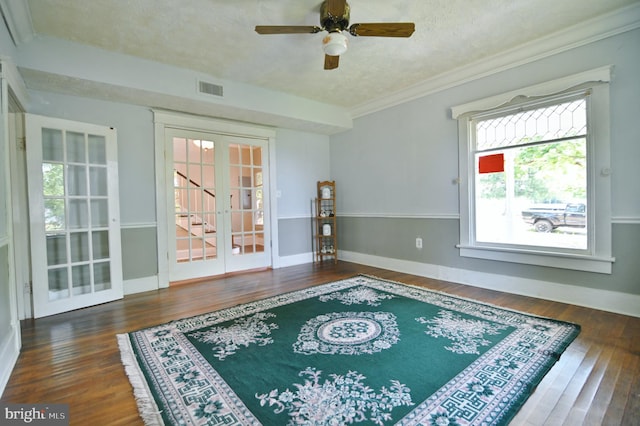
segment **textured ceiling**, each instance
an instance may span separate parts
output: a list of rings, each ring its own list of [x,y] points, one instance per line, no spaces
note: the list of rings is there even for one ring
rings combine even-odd
[[[255,25],[319,25],[319,0],[28,0],[35,34],[51,36],[202,72],[220,78],[268,88],[332,104],[352,108],[448,72],[633,3],[638,0],[351,0],[351,22],[415,22],[416,30],[411,38],[349,37],[349,50],[340,58],[340,68],[330,71],[323,70],[324,55],[321,49],[322,34],[274,35],[258,35],[254,30]]]

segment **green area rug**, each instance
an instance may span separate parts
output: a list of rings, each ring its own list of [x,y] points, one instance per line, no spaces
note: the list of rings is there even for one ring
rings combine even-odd
[[[507,424],[580,330],[578,325],[529,315],[373,277],[359,276],[117,336],[123,363],[133,387],[141,416],[147,424],[187,425],[343,425],[347,424],[458,425]]]

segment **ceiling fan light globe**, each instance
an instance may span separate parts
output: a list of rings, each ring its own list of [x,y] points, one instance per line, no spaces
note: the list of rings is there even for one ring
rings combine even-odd
[[[339,56],[347,51],[348,44],[347,37],[338,31],[327,33],[327,35],[323,39],[323,50],[326,55],[333,56]]]

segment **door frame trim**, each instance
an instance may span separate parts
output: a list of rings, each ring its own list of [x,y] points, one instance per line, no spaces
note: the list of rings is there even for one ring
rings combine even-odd
[[[0,57],[0,152],[4,152],[4,156],[0,156],[0,162],[2,166],[0,184],[4,186],[6,196],[4,226],[6,232],[0,232],[0,248],[7,247],[7,281],[4,285],[9,295],[8,301],[9,311],[9,328],[4,335],[0,335],[0,359],[4,360],[0,368],[0,396],[4,390],[20,354],[21,342],[21,332],[20,321],[24,314],[24,288],[20,279],[24,278],[20,272],[25,268],[25,259],[16,256],[16,238],[25,238],[16,234],[13,226],[15,219],[13,211],[17,195],[14,189],[16,183],[11,174],[12,166],[11,160],[17,148],[16,132],[11,127],[16,123],[11,123],[10,115],[15,114],[23,114],[27,99],[26,89],[15,66],[11,61]]]
[[[155,161],[157,233],[158,275],[158,288],[165,288],[169,286],[169,266],[168,227],[169,219],[167,215],[166,175],[165,170],[165,128],[180,128],[192,131],[199,131],[267,140],[268,160],[270,187],[275,189],[276,181],[275,152],[276,132],[274,128],[230,121],[216,118],[192,115],[157,109],[152,109],[154,125],[154,141]],[[276,190],[270,190],[269,195],[269,222],[271,229],[271,243],[270,266],[275,268],[278,249],[277,205]]]

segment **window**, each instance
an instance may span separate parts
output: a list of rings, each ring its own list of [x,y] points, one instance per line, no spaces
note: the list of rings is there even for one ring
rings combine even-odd
[[[453,116],[459,121],[460,155],[460,254],[464,256],[606,273],[611,273],[611,234],[610,215],[608,85],[610,70],[605,68],[452,108]]]
[[[586,206],[587,173],[586,142],[587,137],[586,114],[587,94],[581,93],[568,99],[554,100],[551,105],[520,107],[515,111],[502,111],[486,117],[474,117],[471,121],[472,131],[475,135],[474,163],[475,187],[474,193],[476,241],[480,242],[538,246],[550,246],[565,249],[588,249],[586,214],[581,216],[577,210]]]

